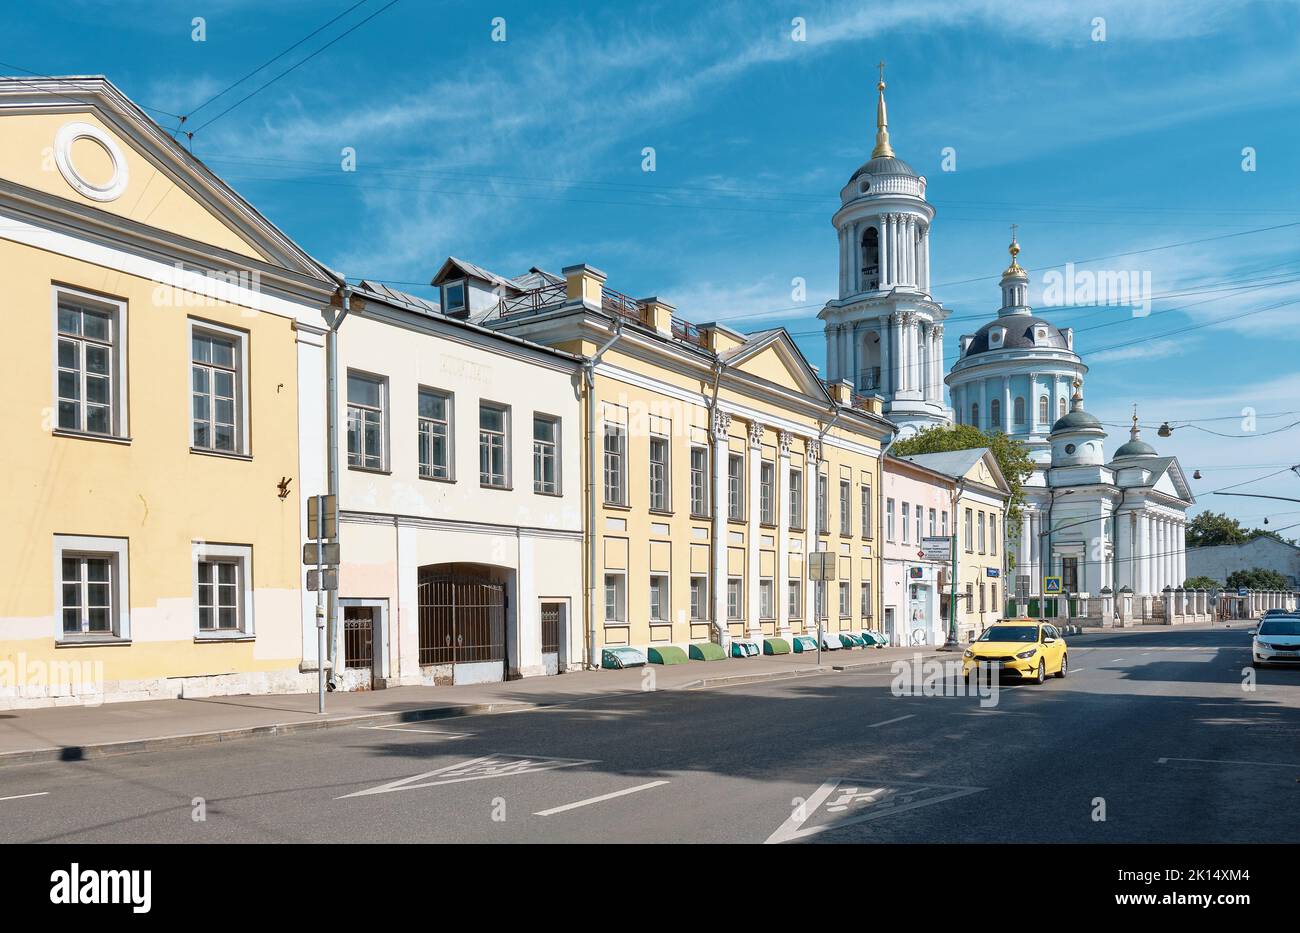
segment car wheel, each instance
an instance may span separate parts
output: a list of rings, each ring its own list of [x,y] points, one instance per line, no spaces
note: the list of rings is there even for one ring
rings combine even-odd
[[[1068,655],[1063,654],[1060,669],[1055,676],[1059,678],[1065,678],[1068,673]]]
[[[1044,683],[1046,678],[1045,661],[1040,658],[1035,679],[1035,683],[1040,685]]]

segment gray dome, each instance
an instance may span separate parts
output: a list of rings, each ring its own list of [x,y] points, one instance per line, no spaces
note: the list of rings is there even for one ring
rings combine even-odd
[[[1084,429],[1096,429],[1101,430],[1102,426],[1099,420],[1091,414],[1078,407],[1068,412],[1054,423],[1051,431],[1052,435],[1063,431],[1074,431]]]
[[[1143,441],[1135,439],[1127,442],[1115,451],[1113,458],[1118,459],[1129,457],[1154,457],[1158,456],[1158,452],[1150,445]]]
[[[858,168],[850,179],[850,183],[865,174],[902,174],[914,177],[919,177],[910,165],[900,159],[890,156],[881,156],[868,161]]]
[[[1045,348],[1069,350],[1067,339],[1056,326],[1041,318],[1020,314],[1003,316],[985,325],[977,330],[964,355],[967,357],[992,350]],[[995,327],[1005,327],[1007,331],[1001,347],[990,347],[989,333]],[[1033,328],[1044,325],[1047,329],[1047,337],[1045,342],[1035,342]]]

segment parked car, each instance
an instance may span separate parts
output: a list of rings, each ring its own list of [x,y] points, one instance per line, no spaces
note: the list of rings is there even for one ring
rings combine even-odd
[[[1287,614],[1266,615],[1255,630],[1252,642],[1252,665],[1258,667],[1268,664],[1300,664],[1300,612]]]

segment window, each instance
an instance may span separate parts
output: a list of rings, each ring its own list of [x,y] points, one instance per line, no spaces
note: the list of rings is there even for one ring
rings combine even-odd
[[[980,511],[977,518],[979,551],[981,553],[985,553],[986,547],[986,538],[985,513]]]
[[[743,480],[744,458],[741,454],[730,453],[728,457],[728,517],[732,520],[744,520],[744,484]]]
[[[670,603],[669,578],[665,575],[650,575],[649,605],[650,609],[650,619],[654,621],[668,621],[670,617]]]
[[[1063,396],[1059,401],[1058,406],[1058,417],[1064,417],[1067,412],[1066,400]]]
[[[995,428],[1001,428],[1001,402],[997,398],[990,401],[990,427]]]
[[[649,506],[652,510],[666,512],[670,509],[669,488],[669,442],[666,437],[652,436],[649,443]]]
[[[864,539],[873,537],[872,489],[870,485],[864,484],[860,487],[861,499],[861,535]]]
[[[839,582],[839,614],[841,619],[851,618],[850,584],[846,582]]]
[[[886,540],[892,542],[895,540],[895,500],[889,497],[886,501]]]
[[[996,613],[999,611],[997,583],[990,584],[990,605]]]
[[[804,506],[803,485],[803,475],[802,470],[792,468],[789,477],[790,515],[790,527],[794,530],[802,530],[804,526],[803,510]]]
[[[770,461],[762,461],[760,465],[760,520],[763,524],[772,525],[776,524],[775,473],[775,464]]]
[[[1050,407],[1049,398],[1045,395],[1040,397],[1039,404],[1039,413],[1038,420],[1041,424],[1045,424],[1049,421]]]
[[[901,508],[902,538],[902,544],[908,544],[910,540],[910,506],[908,502],[903,502]]]
[[[201,324],[192,321],[190,333],[191,347],[191,446],[198,450],[237,454],[247,454],[244,427],[246,423],[244,375],[247,369],[244,355],[245,343],[242,333]]]
[[[971,405],[971,419],[970,424],[977,427],[979,426],[979,405],[977,401]]]
[[[803,618],[802,607],[801,581],[796,578],[788,580],[788,618],[791,620],[799,620]]]
[[[760,620],[771,620],[775,618],[774,580],[764,579],[759,581],[760,611]]]
[[[873,613],[873,605],[872,586],[870,580],[865,580],[860,583],[860,614],[864,622],[872,617]]]
[[[442,285],[442,309],[444,313],[450,316],[459,314],[463,315],[467,311],[466,298],[466,283],[462,280]]]
[[[347,378],[347,438],[349,466],[369,469],[382,470],[385,466],[385,407],[386,385],[383,379],[350,372]]]
[[[974,602],[973,583],[966,583],[965,600],[965,612],[969,614],[974,611]]]
[[[972,509],[966,508],[965,513],[964,544],[966,552],[973,552],[974,534],[974,528],[973,513]]]
[[[124,307],[120,305],[101,305],[60,291],[57,304],[56,379],[57,423],[58,429],[107,436],[125,436],[123,393],[125,385],[122,372]]]
[[[985,593],[986,589],[985,585],[982,581],[978,586],[979,594],[979,612],[983,614],[986,610]]]
[[[709,512],[709,457],[707,448],[692,446],[690,453],[690,482],[691,514],[697,516],[707,516]]]
[[[509,452],[509,411],[508,407],[487,403],[480,403],[480,424],[479,439],[480,461],[480,482],[483,486],[506,488],[509,484],[508,466]]]
[[[1026,417],[1025,401],[1024,397],[1017,397],[1014,402],[1014,421],[1015,425],[1020,426],[1024,425]]]
[[[606,422],[604,430],[604,499],[606,504],[626,505],[626,430],[623,426]]]
[[[690,580],[690,617],[692,621],[699,621],[708,619],[708,582],[706,577],[700,576],[693,576]]]
[[[840,487],[839,505],[840,513],[840,534],[845,535],[851,535],[851,482],[846,480],[840,480]]]
[[[606,573],[604,578],[605,592],[605,624],[626,622],[626,580],[623,574]]]
[[[195,584],[194,600],[196,633],[199,638],[212,638],[249,636],[253,634],[252,567],[252,547],[236,545],[217,545],[195,541],[192,546]]]
[[[989,554],[997,555],[997,545],[999,534],[999,530],[996,521],[996,517],[995,513],[989,513],[988,518],[989,548]]]
[[[931,538],[937,536],[937,512],[934,508],[928,510],[928,533]]]
[[[949,537],[948,513],[945,509],[941,515],[941,535],[945,537]]]
[[[740,620],[742,616],[743,599],[741,578],[728,578],[727,587],[727,618],[731,621]]]
[[[419,476],[427,478],[446,480],[451,479],[451,425],[452,401],[450,395],[422,388],[418,392],[418,442]]]
[[[922,506],[918,504],[915,510],[915,530],[916,532],[915,543],[919,545],[922,543],[923,535],[923,510]]]
[[[535,414],[534,419],[533,461],[534,483],[534,493],[553,495],[560,495],[560,462],[559,458],[560,422],[557,418]]]
[[[55,535],[55,557],[59,583],[57,611],[58,625],[56,637],[59,641],[101,640],[130,637],[128,604],[126,583],[128,579],[127,544],[126,539],[63,535]]]
[[[827,497],[828,493],[827,487],[828,481],[825,474],[819,474],[817,478],[816,497],[817,519],[817,533],[826,534],[829,530],[828,507]]]

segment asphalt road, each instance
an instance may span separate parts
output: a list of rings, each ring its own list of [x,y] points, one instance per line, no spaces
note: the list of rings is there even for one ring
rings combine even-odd
[[[1293,815],[1300,764],[1300,669],[1260,671],[1252,691],[1242,687],[1250,636],[1241,624],[1230,630],[1154,630],[1070,638],[1070,677],[1041,685],[1007,686],[990,707],[971,696],[895,696],[889,669],[697,691],[596,698],[549,710],[478,716],[381,728],[353,728],[84,762],[10,766],[0,770],[0,842],[167,842],[785,842],[1300,842],[1300,820]]]

